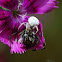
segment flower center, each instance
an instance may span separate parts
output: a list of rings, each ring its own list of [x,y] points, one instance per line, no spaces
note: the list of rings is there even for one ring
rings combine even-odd
[[[14,11],[13,9],[13,16],[15,16],[15,17],[19,15],[17,14],[21,14],[20,13],[16,8]]]

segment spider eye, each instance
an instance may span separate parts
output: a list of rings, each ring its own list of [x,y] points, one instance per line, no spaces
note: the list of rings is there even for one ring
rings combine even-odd
[[[39,21],[36,17],[32,16],[28,19],[29,24],[32,26],[39,25]]]

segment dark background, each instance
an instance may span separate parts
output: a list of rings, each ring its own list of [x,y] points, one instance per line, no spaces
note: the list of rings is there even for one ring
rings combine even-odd
[[[51,12],[47,13],[43,15],[34,15],[35,14],[29,15],[32,16],[33,15],[37,17],[41,22],[43,25],[43,29],[44,35],[46,42],[46,49],[33,52],[34,51],[28,50],[26,53],[22,54],[10,54],[10,48],[2,43],[0,41],[0,62],[3,62],[1,61],[6,62],[62,62],[62,17],[61,19],[62,15],[62,0],[57,0],[61,3],[59,3],[59,8],[54,10]]]

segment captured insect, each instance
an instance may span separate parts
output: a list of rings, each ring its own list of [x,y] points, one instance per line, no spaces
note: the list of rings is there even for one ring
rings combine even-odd
[[[27,48],[29,48],[33,46],[39,42],[39,37],[35,35],[37,34],[34,33],[34,31],[30,30],[25,31],[27,30],[23,30],[20,35],[21,35],[22,41],[24,44],[24,46],[25,44]]]

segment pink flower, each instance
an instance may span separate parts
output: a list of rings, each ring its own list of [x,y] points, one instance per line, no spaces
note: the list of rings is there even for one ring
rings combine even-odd
[[[29,16],[26,15],[29,14],[43,14],[49,12],[54,9],[59,7],[55,6],[59,4],[58,3],[56,0],[24,0],[22,4],[21,2],[19,3],[18,4],[18,0],[0,0],[0,41],[7,45],[11,48],[11,53],[14,53],[12,52],[16,53],[16,52],[21,54],[24,53],[25,50],[25,52],[29,49],[34,49],[39,50],[44,48],[44,44],[46,44],[45,41],[43,34],[43,30],[42,32],[43,28],[41,23],[39,20],[39,25],[37,25],[38,30],[39,29],[37,33],[36,32],[36,29],[33,29],[33,27],[32,28],[33,32],[32,31],[31,34],[34,32],[35,33],[37,34],[35,34],[34,35],[35,38],[32,37],[34,40],[32,44],[32,41],[28,40],[26,43],[25,41],[20,41],[20,38],[23,38],[21,39],[25,40],[24,36],[26,34],[23,32],[24,35],[22,36],[21,34],[18,34],[24,30],[25,32],[27,27],[26,26],[22,25],[24,26],[21,26],[19,30],[18,29],[21,24],[27,22],[25,23],[29,23],[28,18],[29,20]],[[28,39],[30,38],[31,40],[31,36],[32,35],[28,36],[28,33],[27,35],[29,38]],[[31,22],[33,26],[34,26],[33,24],[35,23]],[[21,45],[19,42],[18,44],[19,40],[21,43]],[[31,28],[29,25],[28,27]],[[21,35],[22,37],[20,37]],[[37,37],[37,41],[36,39]],[[17,38],[17,41],[16,40]]]

